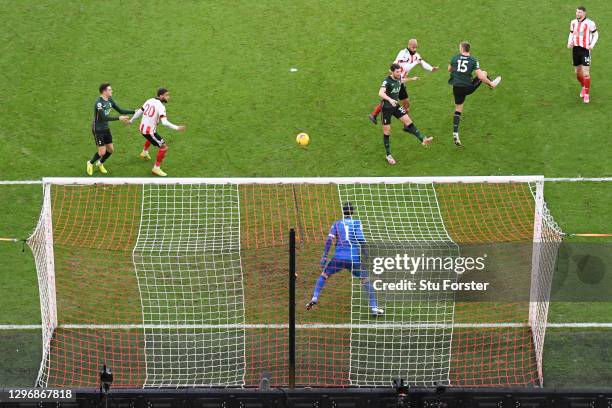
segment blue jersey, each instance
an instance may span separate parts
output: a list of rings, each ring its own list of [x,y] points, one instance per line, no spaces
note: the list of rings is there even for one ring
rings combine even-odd
[[[365,242],[362,226],[360,221],[348,217],[335,222],[330,229],[328,239],[336,238],[336,244],[333,259],[346,260],[354,262],[360,262],[360,251],[361,247]]]

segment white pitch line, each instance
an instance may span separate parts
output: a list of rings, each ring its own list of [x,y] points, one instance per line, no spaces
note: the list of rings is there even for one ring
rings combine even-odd
[[[322,324],[296,324],[296,328],[301,329],[410,329],[416,328],[421,329],[469,328],[505,328],[528,327],[528,323],[473,323],[437,324],[433,323],[427,324],[400,324],[396,323],[366,324]],[[112,325],[76,324],[60,325],[60,328],[69,329],[112,330],[151,329],[182,329],[287,329],[289,324],[198,324],[176,325],[164,325],[118,324]],[[576,323],[548,323],[546,328],[612,328],[612,323],[578,322]],[[41,329],[41,325],[0,325],[0,330],[24,330]]]

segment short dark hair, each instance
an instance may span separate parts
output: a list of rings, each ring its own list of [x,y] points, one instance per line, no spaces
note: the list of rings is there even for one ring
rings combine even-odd
[[[110,85],[111,87],[111,84],[109,83],[102,83],[99,87],[99,92],[101,93],[105,91]]]
[[[584,6],[581,6],[577,7],[577,10],[582,10],[580,11],[586,12],[586,8]]]
[[[471,46],[469,42],[465,41],[464,41],[460,43],[460,48],[466,52],[470,52]]]
[[[346,216],[352,216],[354,211],[354,209],[351,203],[349,202],[345,202],[342,209],[343,211],[343,215]]]
[[[164,88],[159,88],[157,91],[157,97],[158,97],[168,92],[168,89]]]
[[[393,63],[390,67],[390,71],[392,72],[398,69],[401,69],[401,66],[399,64],[395,63]]]

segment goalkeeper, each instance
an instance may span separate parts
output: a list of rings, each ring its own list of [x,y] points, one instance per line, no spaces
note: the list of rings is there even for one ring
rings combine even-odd
[[[372,315],[377,316],[384,314],[384,310],[378,308],[374,289],[361,262],[362,256],[366,256],[365,239],[360,221],[352,218],[354,210],[350,202],[346,202],[343,206],[343,219],[336,221],[331,227],[325,245],[323,256],[321,260],[321,266],[322,272],[316,283],[312,299],[306,304],[306,309],[309,310],[318,303],[319,296],[328,278],[332,275],[344,269],[349,270],[355,278],[361,279],[362,284],[369,297],[369,301]],[[328,262],[328,255],[334,238],[336,242],[333,258]]]

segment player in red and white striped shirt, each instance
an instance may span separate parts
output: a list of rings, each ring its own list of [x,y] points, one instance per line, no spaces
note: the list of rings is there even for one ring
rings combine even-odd
[[[583,98],[584,103],[590,103],[589,93],[591,80],[590,75],[591,52],[597,42],[599,36],[595,22],[587,17],[585,7],[581,6],[576,9],[576,19],[571,20],[570,25],[570,32],[567,45],[568,48],[572,48],[573,59],[573,63],[578,80],[582,87],[580,97]]]
[[[160,167],[161,163],[165,157],[168,147],[164,140],[157,132],[157,126],[160,121],[165,126],[180,131],[185,131],[185,126],[172,124],[166,117],[166,109],[165,104],[169,101],[170,97],[169,91],[164,88],[160,88],[157,92],[157,97],[148,99],[141,108],[137,110],[129,121],[130,125],[142,115],[139,131],[146,140],[143,149],[139,156],[145,160],[150,160],[148,149],[152,143],[159,148],[156,158],[155,166],[151,169],[153,173],[162,177],[167,175]]]
[[[421,55],[416,51],[418,47],[418,43],[416,39],[410,39],[408,42],[407,47],[399,51],[394,63],[399,64],[402,69],[401,79],[403,83],[410,81],[414,81],[420,78],[417,76],[409,77],[409,74],[412,69],[418,65],[421,65],[424,70],[431,72],[436,72],[440,68],[432,66],[422,59]],[[377,124],[377,117],[382,109],[382,101],[368,117],[372,123]],[[404,109],[409,113],[409,101],[407,93],[401,92],[400,95],[400,101]]]

